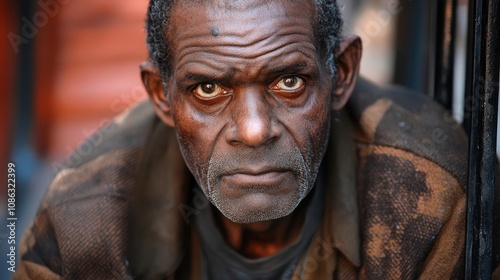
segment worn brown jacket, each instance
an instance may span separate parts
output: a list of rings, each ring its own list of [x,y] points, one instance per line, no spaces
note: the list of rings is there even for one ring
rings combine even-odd
[[[467,170],[467,141],[462,129],[436,104],[423,95],[398,88],[379,88],[360,80],[345,111],[334,124],[327,159],[327,200],[324,220],[296,268],[295,279],[460,279],[463,273],[466,200],[465,189]],[[200,274],[199,237],[191,218],[195,218],[201,202],[197,202],[192,179],[180,154],[174,131],[158,121],[149,103],[142,103],[100,130],[85,143],[85,149],[81,149],[61,168],[42,202],[32,227],[24,234],[21,251],[22,260],[17,269],[15,279],[158,279],[198,279]],[[340,149],[350,152],[352,156],[342,160],[334,160]],[[340,133],[347,141],[338,141]],[[493,262],[497,263],[498,255],[496,250]],[[340,191],[338,185],[349,186]]]

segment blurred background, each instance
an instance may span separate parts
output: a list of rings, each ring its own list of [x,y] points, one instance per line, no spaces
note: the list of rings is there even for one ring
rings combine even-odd
[[[148,56],[145,45],[144,20],[148,1],[98,0],[24,0],[20,1],[0,1],[0,27],[3,38],[0,52],[2,65],[1,79],[4,90],[0,104],[1,123],[0,158],[2,168],[0,182],[7,182],[7,162],[13,162],[16,166],[16,223],[17,250],[22,233],[32,220],[40,200],[54,175],[66,160],[78,160],[78,155],[90,152],[76,149],[80,143],[113,117],[146,97],[140,78],[138,64]],[[0,279],[10,279],[10,273],[6,268],[7,237],[8,233],[5,225],[7,184],[1,183],[0,191]],[[69,158],[75,152],[76,157]]]
[[[78,145],[113,117],[146,97],[140,78],[138,64],[147,57],[145,42],[144,19],[148,1],[99,0],[26,0],[22,1],[1,1],[0,6],[0,29],[3,36],[0,53],[2,70],[0,77],[4,92],[1,96],[1,113],[0,164],[5,171],[0,172],[0,182],[7,182],[6,163],[13,162],[16,166],[16,193],[17,239],[19,240],[24,229],[31,221],[41,198],[52,178],[66,160],[78,160],[74,156],[87,151],[77,149]],[[386,0],[339,0],[345,17],[345,33],[356,33],[364,40],[364,51],[361,70],[363,76],[381,85],[392,83],[399,84],[433,95],[433,79],[437,63],[436,40],[440,38],[436,27],[451,11],[447,5],[445,13],[436,13],[436,1]],[[452,86],[455,97],[448,107],[457,121],[463,121],[463,104],[467,23],[467,2],[454,0],[441,2],[457,3],[456,18],[448,28],[456,35],[452,50],[453,72],[454,81]],[[2,183],[0,187],[0,215],[2,226],[6,219],[6,184]],[[0,229],[0,263],[5,264],[7,231],[3,225]],[[10,274],[1,266],[0,279],[7,279]]]

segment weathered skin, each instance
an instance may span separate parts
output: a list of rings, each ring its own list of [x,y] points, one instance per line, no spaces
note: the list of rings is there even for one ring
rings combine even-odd
[[[251,230],[250,239],[266,240],[266,247],[274,247],[263,255],[272,254],[293,241],[302,226],[292,218],[300,216],[304,207],[296,208],[313,186],[326,149],[331,114],[344,106],[352,91],[357,75],[361,50],[360,41],[355,37],[346,39],[338,54],[338,71],[335,81],[331,80],[313,35],[313,6],[299,1],[255,1],[232,5],[218,3],[202,3],[178,4],[172,13],[168,39],[172,47],[172,73],[167,79],[167,95],[164,90],[158,70],[148,63],[143,64],[143,78],[158,115],[166,125],[175,127],[185,161],[208,198],[225,217],[221,217],[225,233],[234,248],[246,252],[240,245],[252,242],[241,240],[242,231]],[[294,223],[290,239],[283,241],[283,231],[289,228],[290,221]]]

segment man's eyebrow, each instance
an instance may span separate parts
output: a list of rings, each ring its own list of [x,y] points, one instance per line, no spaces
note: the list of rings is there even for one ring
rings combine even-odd
[[[209,81],[214,79],[212,76],[203,74],[189,72],[181,78],[181,80],[198,81]]]
[[[203,82],[218,81],[228,81],[230,78],[230,74],[218,75],[204,74],[193,72],[186,72],[188,73],[183,74],[177,79],[177,83],[180,85],[186,85],[190,84]]]
[[[309,72],[312,71],[317,72],[317,68],[315,64],[312,64],[305,61],[300,61],[302,62],[299,62],[287,65],[283,65],[265,70],[265,73],[269,75],[290,74],[305,72]]]

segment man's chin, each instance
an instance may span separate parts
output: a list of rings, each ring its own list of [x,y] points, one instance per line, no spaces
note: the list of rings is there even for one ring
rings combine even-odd
[[[243,224],[265,221],[277,219],[287,216],[293,212],[300,202],[299,198],[288,195],[284,196],[279,196],[260,193],[251,193],[235,199],[228,200],[221,198],[214,200],[213,203],[224,216],[233,222]]]

